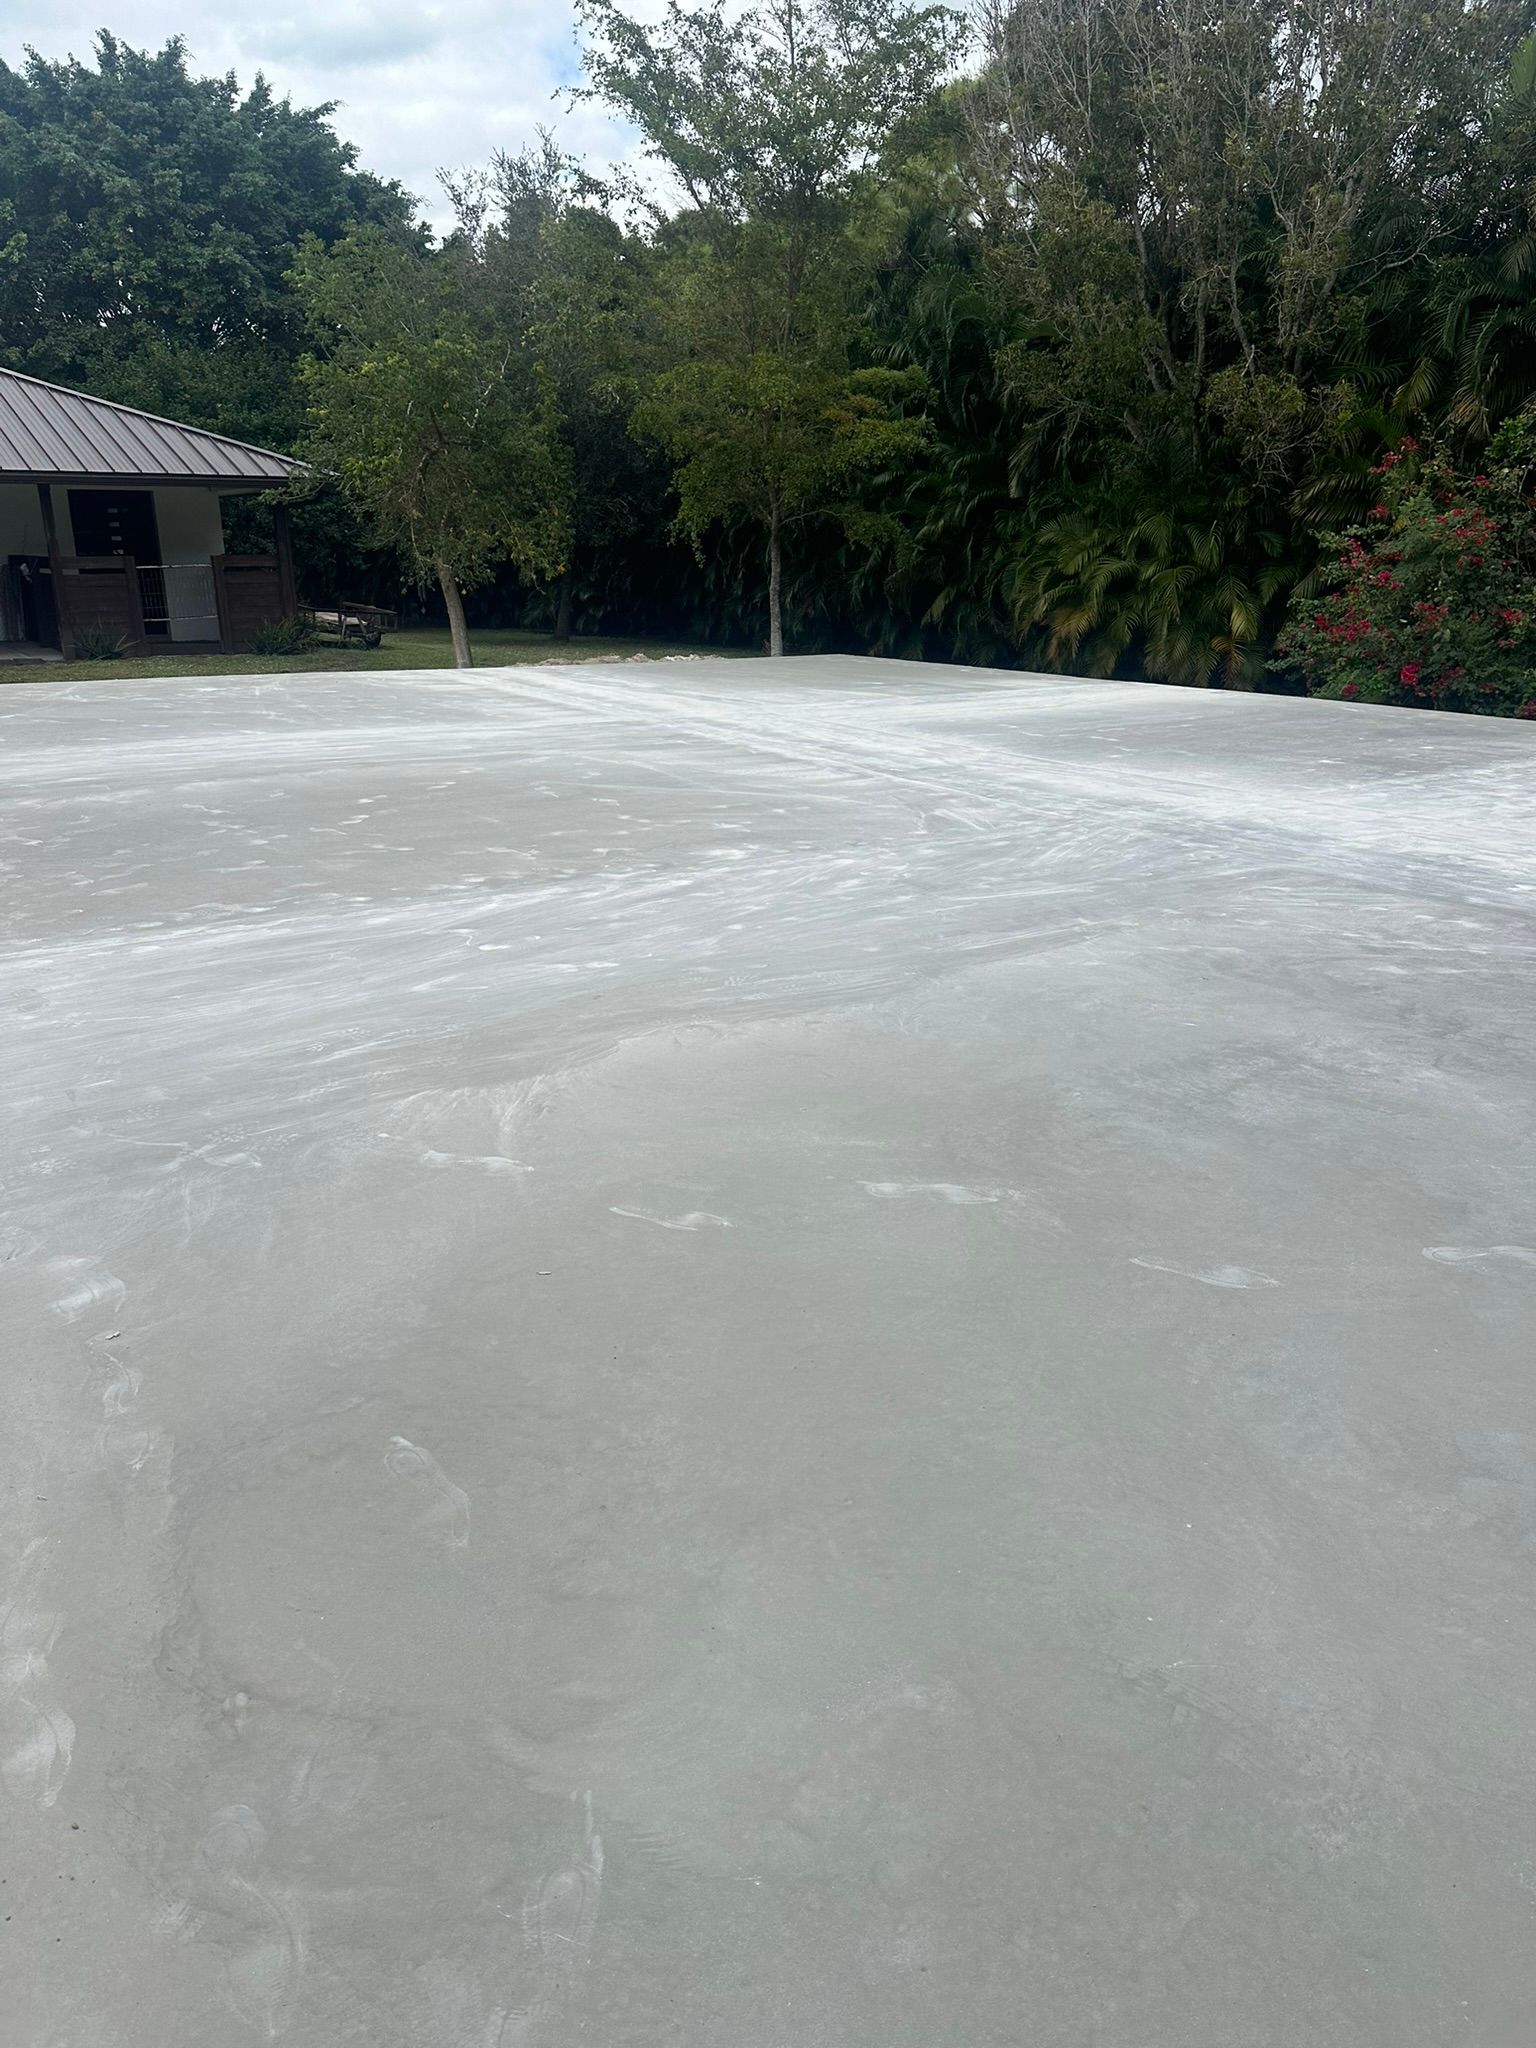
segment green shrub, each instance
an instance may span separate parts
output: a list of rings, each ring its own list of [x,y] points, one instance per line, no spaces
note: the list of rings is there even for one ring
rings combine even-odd
[[[279,656],[301,653],[317,645],[317,635],[311,621],[302,616],[288,619],[265,621],[256,628],[250,639],[250,652],[264,656]]]
[[[126,636],[115,634],[105,627],[90,626],[76,630],[72,637],[71,659],[93,662],[119,659],[130,651],[130,642]]]
[[[1321,599],[1293,600],[1290,618],[1277,643],[1275,667],[1299,671],[1312,695],[1536,719],[1536,510],[1531,493],[1536,461],[1536,420],[1528,415],[1507,422],[1490,443],[1482,470],[1459,474],[1444,450],[1423,451],[1408,437],[1377,466],[1381,495],[1367,523],[1326,538],[1331,556]]]

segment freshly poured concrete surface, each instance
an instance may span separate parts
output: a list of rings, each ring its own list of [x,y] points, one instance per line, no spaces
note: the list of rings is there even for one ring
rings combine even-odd
[[[1533,1181],[1536,732],[1489,721],[844,660],[19,687],[3,694],[8,1135],[3,1231],[2,2039],[7,2048],[556,2048],[974,2048],[1504,2048],[1536,2039],[1536,1186]]]

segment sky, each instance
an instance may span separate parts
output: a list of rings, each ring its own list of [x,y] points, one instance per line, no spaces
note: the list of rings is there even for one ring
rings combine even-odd
[[[563,147],[603,167],[632,155],[631,139],[596,107],[565,104],[580,73],[571,0],[454,0],[452,5],[423,0],[246,0],[130,0],[0,0],[0,57],[15,65],[29,43],[47,58],[91,57],[96,30],[103,25],[132,47],[159,48],[171,35],[183,35],[196,74],[235,72],[245,86],[262,70],[278,93],[304,105],[340,100],[333,125],[358,148],[361,165],[399,181],[421,198],[428,217],[441,227],[448,216],[437,181],[438,168],[460,169],[533,141],[540,125],[552,128]]]

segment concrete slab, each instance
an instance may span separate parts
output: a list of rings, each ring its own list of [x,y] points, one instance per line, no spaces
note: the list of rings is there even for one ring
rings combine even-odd
[[[1,1715],[6,2041],[30,2048],[541,2048],[587,2040],[607,2048],[1424,2048],[1536,2038],[1533,958],[1536,954],[1536,732],[1489,721],[848,661],[40,685],[4,695],[6,1161]]]

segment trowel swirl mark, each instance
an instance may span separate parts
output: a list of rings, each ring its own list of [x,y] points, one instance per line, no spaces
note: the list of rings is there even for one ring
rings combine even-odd
[[[454,1153],[429,1149],[420,1154],[421,1164],[434,1168],[470,1167],[490,1175],[512,1175],[532,1172],[531,1168],[523,1162],[505,1155],[477,1155]]]
[[[426,1498],[420,1524],[425,1531],[452,1548],[466,1548],[469,1542],[470,1506],[467,1493],[448,1479],[431,1453],[400,1435],[391,1438],[384,1457],[385,1468],[394,1476],[408,1481]]]
[[[63,1616],[23,1606],[22,1594],[41,1543],[35,1540],[23,1554],[16,1593],[0,1616],[0,1781],[10,1793],[46,1808],[55,1804],[70,1768],[76,1732],[72,1717],[53,1699],[48,1676],[48,1658],[62,1626]]]
[[[1432,1262],[1451,1265],[1477,1264],[1496,1258],[1536,1267],[1536,1249],[1518,1245],[1492,1245],[1479,1247],[1435,1246],[1423,1248],[1422,1256]]]
[[[1207,1269],[1195,1269],[1159,1259],[1137,1256],[1129,1262],[1144,1269],[1189,1279],[1210,1287],[1239,1290],[1276,1287],[1282,1284],[1272,1277],[1256,1271],[1232,1265],[1225,1265]]]
[[[695,1231],[705,1227],[732,1228],[730,1220],[712,1212],[692,1211],[672,1219],[627,1206],[611,1205],[609,1212],[627,1219],[644,1221],[665,1229],[687,1231]]]

